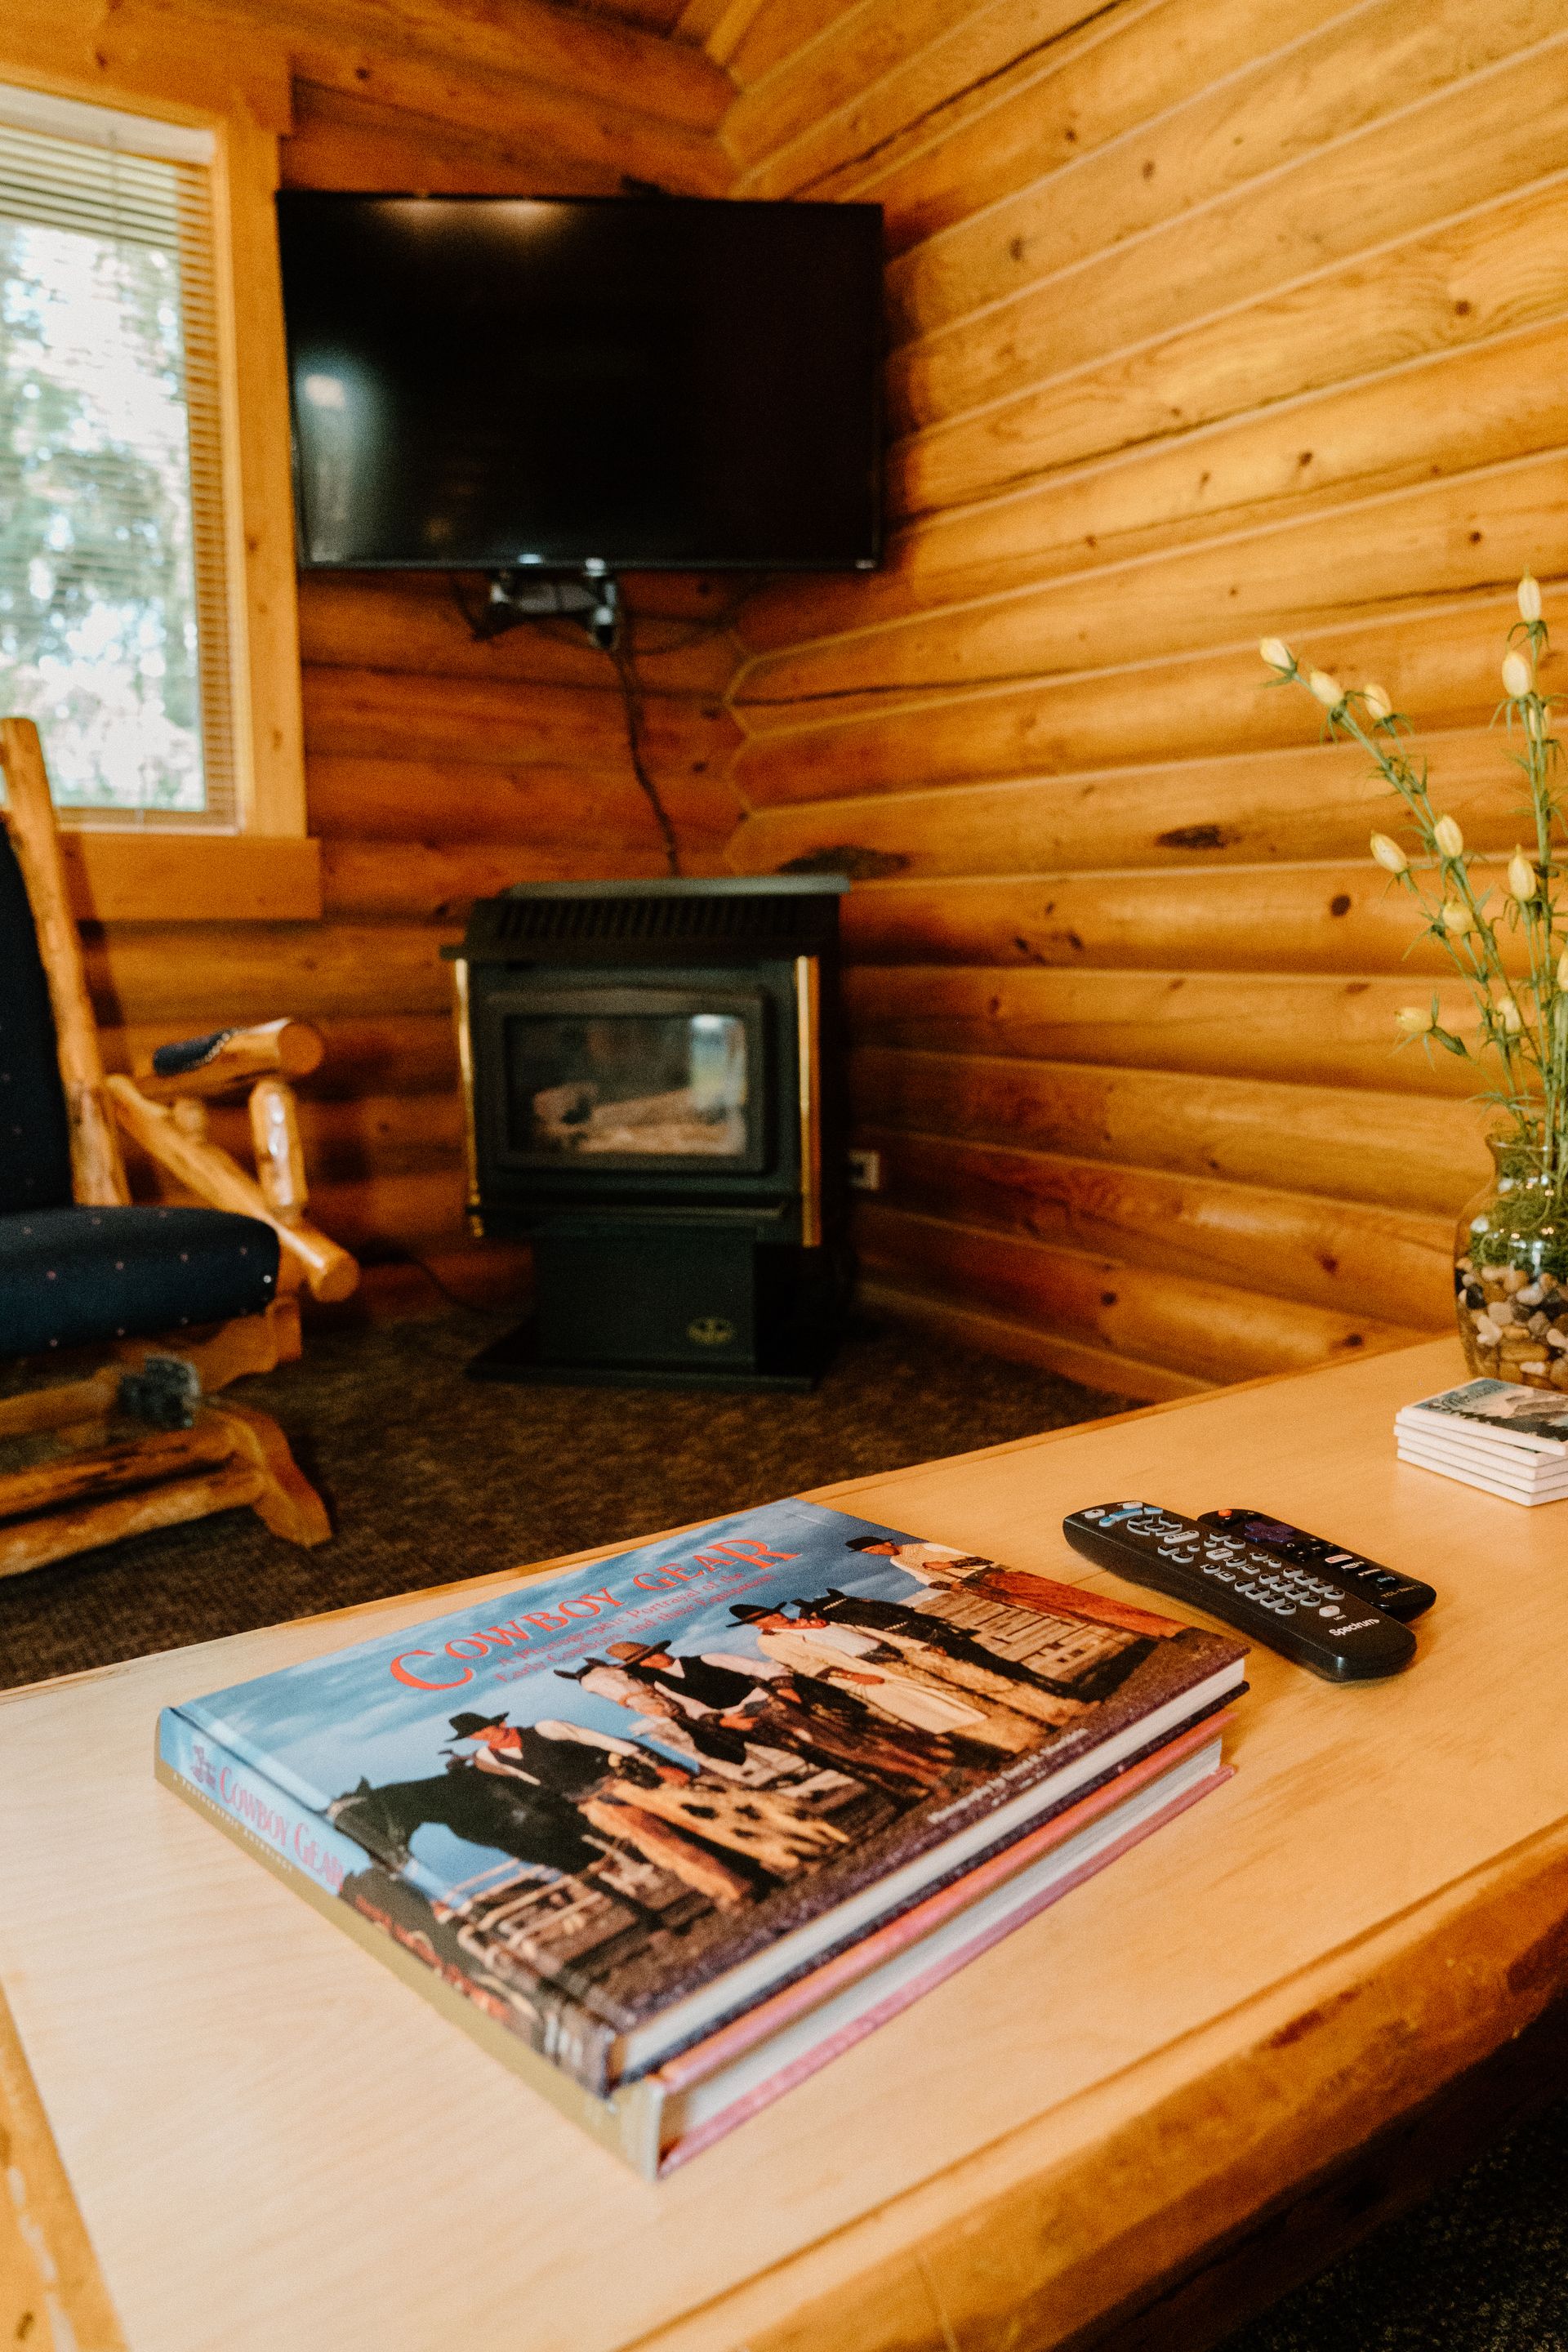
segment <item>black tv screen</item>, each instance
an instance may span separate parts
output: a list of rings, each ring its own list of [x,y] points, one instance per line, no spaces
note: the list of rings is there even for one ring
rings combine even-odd
[[[605,198],[383,197],[287,191],[277,199],[294,424],[300,561],[310,567],[554,568],[870,568],[879,555],[881,213],[877,205]]]

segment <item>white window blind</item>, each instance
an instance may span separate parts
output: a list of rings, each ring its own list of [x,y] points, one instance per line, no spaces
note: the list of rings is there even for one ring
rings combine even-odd
[[[36,719],[58,802],[84,821],[232,825],[236,791],[213,242],[210,134],[0,87],[0,709]]]

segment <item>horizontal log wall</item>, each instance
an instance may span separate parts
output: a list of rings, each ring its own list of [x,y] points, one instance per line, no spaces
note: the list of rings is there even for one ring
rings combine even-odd
[[[846,911],[859,1140],[880,1154],[884,1191],[861,1214],[862,1257],[877,1287],[952,1328],[1138,1395],[1289,1366],[1445,1327],[1453,1215],[1485,1172],[1473,1073],[1446,1055],[1393,1054],[1393,1012],[1444,972],[1365,847],[1394,805],[1356,751],[1322,745],[1306,698],[1267,689],[1255,639],[1280,633],[1350,679],[1380,678],[1416,719],[1437,793],[1478,847],[1505,856],[1519,832],[1520,780],[1491,722],[1517,572],[1568,572],[1568,33],[1558,0],[763,0],[725,60],[741,90],[723,128],[745,194],[879,200],[888,223],[892,550],[880,575],[780,583],[747,604],[732,709],[747,737],[731,771],[749,810],[729,849],[741,871],[846,867],[858,880]]]
[[[89,940],[90,978],[111,1066],[126,1067],[157,1044],[237,1020],[294,1013],[323,1027],[329,1050],[321,1071],[300,1085],[313,1215],[333,1235],[369,1258],[434,1257],[446,1267],[463,1228],[462,1138],[446,944],[460,935],[469,900],[518,880],[657,875],[667,870],[658,829],[628,757],[626,715],[613,664],[563,625],[479,643],[444,576],[377,574],[307,576],[300,584],[309,830],[321,840],[327,915],[320,924],[113,924]],[[255,80],[262,118],[290,126],[280,145],[284,183],[300,187],[488,194],[617,194],[627,173],[678,189],[719,193],[733,174],[714,134],[731,87],[697,47],[660,39],[677,12],[661,0],[616,10],[630,26],[531,0],[500,12],[435,0],[188,0],[176,25],[159,0],[122,0],[114,19],[127,58],[157,41],[172,52],[168,77],[200,100],[217,78]],[[732,592],[725,583],[664,576],[626,582],[641,695],[637,719],[641,752],[668,809],[688,871],[717,870],[742,808],[726,772],[740,733],[722,699],[738,652],[723,624]],[[113,78],[121,52],[101,37],[97,0],[20,0],[0,49],[88,89],[95,69]],[[217,1139],[246,1156],[243,1112],[215,1112]],[[469,611],[481,604],[483,582],[458,583]]]

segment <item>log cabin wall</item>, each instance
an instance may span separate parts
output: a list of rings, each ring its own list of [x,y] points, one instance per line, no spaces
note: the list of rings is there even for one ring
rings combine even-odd
[[[319,1024],[329,1043],[322,1071],[300,1086],[313,1216],[368,1260],[434,1262],[460,1288],[514,1269],[516,1253],[464,1251],[460,1113],[445,942],[460,937],[468,899],[514,880],[664,873],[661,837],[628,760],[625,709],[613,665],[572,631],[524,628],[489,644],[475,643],[444,576],[312,575],[300,582],[309,831],[322,842],[325,915],[321,922],[114,922],[89,931],[89,969],[110,1067],[170,1039],[288,1012]],[[256,0],[256,5],[121,0],[108,33],[98,0],[18,0],[0,35],[0,61],[64,79],[81,94],[150,68],[205,100],[230,76],[248,84],[255,110],[279,128],[286,185],[394,191],[616,194],[626,173],[679,190],[719,193],[732,174],[714,135],[732,88],[704,56],[621,23],[513,0],[502,16],[459,0]],[[739,733],[721,698],[737,656],[721,624],[730,592],[723,583],[666,576],[630,580],[643,756],[666,801],[689,871],[717,870],[741,809],[723,771]],[[215,1111],[216,1139],[248,1159],[245,1111]],[[622,14],[667,24],[661,0]],[[477,608],[484,583],[459,585]]]
[[[763,0],[727,54],[742,92],[725,123],[742,194],[877,199],[887,208],[894,541],[881,575],[779,585],[744,611],[734,782],[749,810],[729,849],[742,871],[847,866],[858,1141],[880,1152],[884,1189],[860,1207],[861,1259],[875,1290],[946,1328],[1133,1396],[1161,1397],[1448,1328],[1453,1215],[1486,1172],[1472,1071],[1444,1055],[1392,1054],[1392,1014],[1441,971],[1366,851],[1395,806],[1358,751],[1322,745],[1306,697],[1266,688],[1256,638],[1279,632],[1350,682],[1378,678],[1419,722],[1436,791],[1475,845],[1507,852],[1522,787],[1490,722],[1517,572],[1563,573],[1568,460],[1568,34],[1558,0],[1121,0],[1090,10],[1079,0]]]

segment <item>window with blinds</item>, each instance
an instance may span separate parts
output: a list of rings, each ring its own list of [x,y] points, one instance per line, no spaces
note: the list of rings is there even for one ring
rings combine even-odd
[[[237,803],[214,273],[210,134],[0,87],[0,709],[36,719],[58,804],[88,822],[232,825]]]

